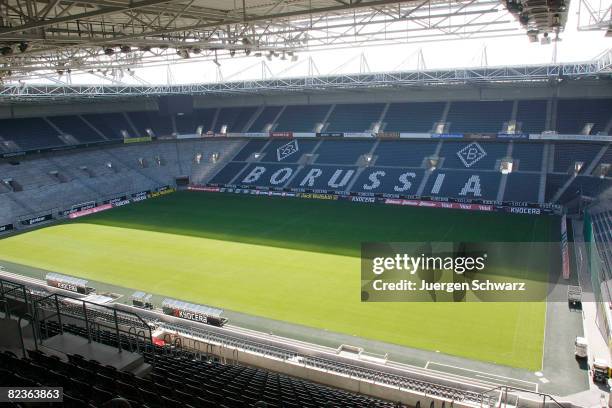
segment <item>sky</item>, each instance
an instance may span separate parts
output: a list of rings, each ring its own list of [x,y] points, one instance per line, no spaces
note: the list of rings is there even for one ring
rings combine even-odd
[[[307,52],[299,52],[297,62],[275,58],[270,61],[258,57],[227,59],[221,60],[220,68],[211,61],[181,60],[186,63],[161,65],[156,67],[136,68],[133,76],[124,75],[120,81],[126,83],[168,84],[209,83],[213,82],[285,77],[302,77],[308,74],[310,68],[320,75],[356,73],[366,71],[373,72],[415,70],[420,64],[428,69],[537,64],[589,61],[608,49],[612,48],[612,37],[605,37],[605,31],[579,31],[577,14],[579,1],[573,0],[570,4],[567,24],[559,42],[549,44],[531,43],[523,30],[517,31],[517,35],[507,37],[456,41],[444,41],[414,44],[402,44]],[[108,82],[103,79],[89,75],[72,75],[72,84]],[[595,0],[611,4],[612,0]]]

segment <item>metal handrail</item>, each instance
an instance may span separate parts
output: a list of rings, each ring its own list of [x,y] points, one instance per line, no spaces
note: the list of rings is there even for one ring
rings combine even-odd
[[[502,394],[506,394],[511,391],[519,392],[538,396],[543,397],[542,406],[544,408],[546,404],[546,400],[548,399],[552,401],[560,408],[568,408],[568,406],[564,405],[549,394],[542,393],[537,391],[533,391],[515,387],[505,385],[501,385],[488,390],[481,393],[481,397],[483,397],[487,394],[491,392],[498,391]],[[481,407],[483,401],[481,398]],[[572,403],[569,403],[570,408]]]

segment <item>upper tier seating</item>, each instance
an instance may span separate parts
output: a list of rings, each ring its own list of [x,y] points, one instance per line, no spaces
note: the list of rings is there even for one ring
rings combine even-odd
[[[340,104],[335,106],[328,120],[329,125],[325,130],[328,132],[364,132],[372,129],[374,123],[378,121],[386,104],[379,103],[377,104]]]
[[[296,105],[292,106],[287,106],[278,120],[277,126],[273,129],[276,131],[311,132],[313,131],[317,123],[322,123],[331,106],[329,105]]]
[[[594,99],[558,99],[557,118],[557,124],[556,129],[559,134],[580,134],[583,128],[586,123],[595,123],[590,134],[596,134],[604,131],[611,118],[612,106],[612,99],[604,99],[600,100]]]
[[[79,142],[84,143],[98,142],[104,140],[103,138],[86,123],[82,119],[80,116],[56,116],[46,118],[49,120],[64,133],[74,136]]]
[[[555,151],[554,158],[554,164],[553,171],[564,173],[573,172],[574,163],[580,161],[584,163],[581,172],[585,171],[602,148],[604,144],[584,143],[556,143],[554,146]]]
[[[146,136],[146,129],[152,129],[156,136],[169,136],[176,130],[177,134],[193,135],[201,125],[203,133],[220,133],[224,125],[229,133],[256,132],[272,130],[282,132],[314,132],[322,124],[322,132],[367,132],[383,116],[379,131],[417,133],[431,133],[436,123],[442,121],[447,102],[408,102],[404,103],[390,103],[385,112],[386,103],[371,103],[337,104],[333,106],[328,104],[310,105],[226,107],[222,108],[199,108],[190,113],[178,114],[174,117],[162,116],[158,111],[51,116],[46,118],[52,125],[42,118],[15,119],[0,119],[0,152],[41,149],[104,140],[123,140],[123,130],[131,137]],[[519,131],[523,133],[539,133],[545,130],[555,130],[562,134],[579,134],[586,123],[595,123],[591,133],[604,132],[607,126],[612,126],[612,99],[559,99],[556,104],[548,100],[517,100],[516,119]],[[445,119],[450,133],[497,133],[504,130],[504,124],[512,119],[513,100],[505,101],[462,101],[448,102],[449,111]],[[546,129],[547,105],[558,107],[551,113],[551,118],[557,120]],[[63,134],[73,136],[77,142],[57,136]]]
[[[282,108],[281,106],[266,106],[261,112],[253,123],[248,130],[250,132],[262,132],[266,126],[272,124],[275,119]]]
[[[433,130],[435,123],[441,120],[445,105],[445,102],[421,102],[419,103],[394,103],[390,104],[383,121],[385,131],[389,131],[420,132],[427,133]]]
[[[81,116],[101,132],[109,139],[123,139],[122,131],[126,131],[130,136],[134,137],[132,128],[123,115],[119,113],[106,113],[102,114],[88,114]]]
[[[523,133],[540,133],[548,129],[545,129],[546,114],[547,108],[547,100],[526,100],[524,101],[518,101],[516,122],[520,124],[520,131]]]
[[[180,134],[195,134],[198,126],[202,126],[206,123],[211,126],[214,115],[214,109],[204,110],[206,111],[196,113],[196,110],[190,113],[186,113],[180,114],[175,116],[175,121],[177,132]],[[204,133],[210,129],[203,128]],[[203,117],[203,120],[199,119]]]
[[[470,101],[468,102],[452,102],[446,121],[450,126],[449,132],[488,132],[497,133],[503,130],[503,124],[511,119],[513,101]]]
[[[143,137],[144,136],[149,136],[145,129],[151,129],[154,133],[155,136],[170,136],[173,132],[171,118],[170,116],[163,116],[160,112],[154,111],[147,111],[143,112],[131,112],[127,114],[139,133],[135,136]]]
[[[25,119],[6,119],[0,120],[0,136],[4,139],[13,141],[23,150],[35,150],[48,147],[66,146],[66,143],[57,137],[58,132],[42,118],[29,118]]]
[[[202,126],[203,134],[213,130],[213,124],[215,117],[217,113],[217,109],[211,108],[204,109],[194,109],[193,113],[192,113],[196,127]],[[195,133],[196,128],[191,132]]]
[[[243,132],[245,127],[257,109],[256,107],[237,107],[233,108],[224,108],[220,109],[215,126],[214,131],[215,133],[219,133],[224,125],[227,125],[226,131],[227,133],[234,132]]]

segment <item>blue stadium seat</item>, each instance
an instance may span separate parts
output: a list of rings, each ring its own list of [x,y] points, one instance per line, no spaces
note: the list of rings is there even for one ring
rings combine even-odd
[[[547,100],[525,100],[523,101],[518,101],[516,121],[522,125],[520,129],[522,133],[540,133],[545,130],[545,126],[547,105]]]
[[[235,176],[239,174],[241,170],[245,168],[246,164],[243,162],[230,162],[225,166],[214,176],[210,182],[214,184],[228,184],[232,181]]]
[[[541,143],[519,143],[515,142],[513,146],[512,155],[512,159],[518,159],[518,171],[540,171],[542,167],[544,145]]]
[[[385,125],[384,130],[389,131],[425,133],[432,131],[435,123],[440,121],[444,110],[445,102],[422,102],[420,103],[391,103],[387,111],[384,120]]]
[[[565,173],[571,170],[575,162],[582,161],[584,164],[582,171],[585,171],[604,145],[596,143],[555,143],[554,166],[554,171]]]
[[[326,164],[340,164],[351,165],[355,164],[360,156],[369,152],[372,149],[374,141],[370,140],[324,140],[316,152],[318,156],[315,163]]]
[[[273,129],[276,131],[311,132],[314,130],[316,124],[320,123],[324,120],[325,116],[329,110],[331,105],[293,105],[291,106],[287,106],[278,120],[278,125]]]
[[[144,111],[140,112],[130,112],[128,115],[134,125],[139,132],[137,136],[141,137],[148,136],[146,129],[150,129],[154,132],[155,136],[170,136],[173,132],[172,125],[170,116],[163,116],[157,111]]]
[[[365,168],[351,189],[352,191],[376,194],[380,193],[404,196],[415,195],[417,192],[423,177],[424,170],[420,169],[409,169],[378,167]]]
[[[262,132],[267,125],[273,122],[280,111],[282,107],[280,106],[266,106],[262,111],[257,118],[250,127],[248,131],[251,132]]]
[[[82,120],[80,116],[72,115],[70,116],[60,116],[48,117],[48,119],[64,133],[71,135],[81,142],[84,143],[88,143],[100,141],[104,139]]]
[[[346,166],[331,166],[314,165],[310,166],[305,166],[293,180],[288,187],[309,190],[345,191],[355,177],[357,172],[357,168]]]
[[[578,175],[575,179],[574,179],[560,197],[559,202],[561,203],[565,203],[579,196],[584,196],[595,197],[612,186],[612,179]]]
[[[583,128],[586,123],[595,123],[590,134],[596,134],[599,132],[603,132],[606,126],[612,117],[612,99],[559,99],[557,109],[557,124],[556,129],[559,134],[580,134]]]
[[[495,170],[495,165],[497,161],[507,157],[508,144],[496,142],[457,142],[445,141],[442,146],[439,156],[444,158],[443,167],[447,168]]]
[[[612,145],[608,145],[608,147],[604,154],[598,162],[597,165],[604,164],[612,164]],[[612,177],[612,174],[609,174],[610,177]]]
[[[240,151],[233,159],[233,161],[243,161],[249,158],[252,154],[257,152],[261,152],[268,141],[267,139],[251,139]]]
[[[545,202],[550,203],[560,188],[569,180],[570,176],[566,174],[547,174],[546,183]]]
[[[193,113],[184,113],[175,115],[175,123],[178,134],[195,134],[198,126],[199,126],[197,119]]]
[[[264,155],[261,161],[266,162],[272,162],[295,163],[305,154],[310,153],[319,142],[318,140],[313,140],[295,139],[291,140],[285,139],[280,140],[272,140],[264,150]],[[279,149],[289,144],[292,146],[291,152],[295,151],[296,152],[288,155],[284,154],[279,154]],[[293,148],[297,146],[297,150]]]
[[[443,170],[432,173],[422,194],[424,196],[447,197],[470,199],[496,200],[500,182],[501,173],[493,171],[489,172],[465,170],[455,170],[451,171]]]
[[[363,132],[372,129],[372,124],[378,120],[384,108],[385,104],[381,103],[375,104],[342,104],[336,105],[328,120],[329,125],[325,130],[329,132]]]
[[[539,188],[541,175],[532,173],[511,173],[507,175],[507,180],[504,193],[503,201],[510,201],[534,203],[538,203]]]
[[[229,108],[222,108],[219,113],[215,126],[214,132],[220,132],[223,125],[227,125],[226,133],[235,132],[239,133],[244,131],[244,128],[255,112],[257,108],[255,107],[231,107]]]
[[[196,125],[196,129],[199,125],[203,127],[203,133],[206,133],[212,130],[214,118],[216,113],[217,109],[213,108],[207,108],[205,109],[195,109],[193,112],[193,120]],[[194,133],[195,129],[190,132],[190,133]]]
[[[101,114],[87,114],[82,116],[109,139],[124,139],[121,133],[122,129],[126,131],[132,136],[133,131],[123,115],[119,113],[105,113]]]
[[[265,187],[282,188],[296,173],[298,166],[294,164],[266,163],[253,163],[248,166],[240,175],[237,179],[234,184],[239,185]]]
[[[374,153],[377,157],[376,166],[391,166],[414,167],[421,167],[425,158],[434,154],[438,143],[434,141],[391,141],[381,140]]]
[[[446,121],[450,126],[450,132],[481,132],[485,133],[489,132],[496,133],[502,131],[504,122],[508,122],[511,118],[513,101],[471,101],[469,102],[452,102]]]
[[[18,144],[24,150],[33,150],[50,147],[64,146],[66,145],[62,140],[57,137],[58,132],[41,118],[29,118],[25,119],[6,119],[0,120],[0,135],[6,140],[11,140]]]

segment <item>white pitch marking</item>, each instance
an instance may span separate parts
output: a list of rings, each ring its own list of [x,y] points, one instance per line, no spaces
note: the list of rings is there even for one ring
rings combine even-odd
[[[459,370],[476,373],[481,375],[494,377],[498,379],[502,379],[520,383],[529,384],[530,386],[534,386],[536,393],[538,390],[539,384],[534,382],[517,379],[511,377],[507,377],[495,374],[488,373],[476,370],[466,369],[466,368],[449,365],[435,362],[431,362],[431,364],[440,366],[453,368]],[[445,371],[432,369],[431,370],[444,372]]]

